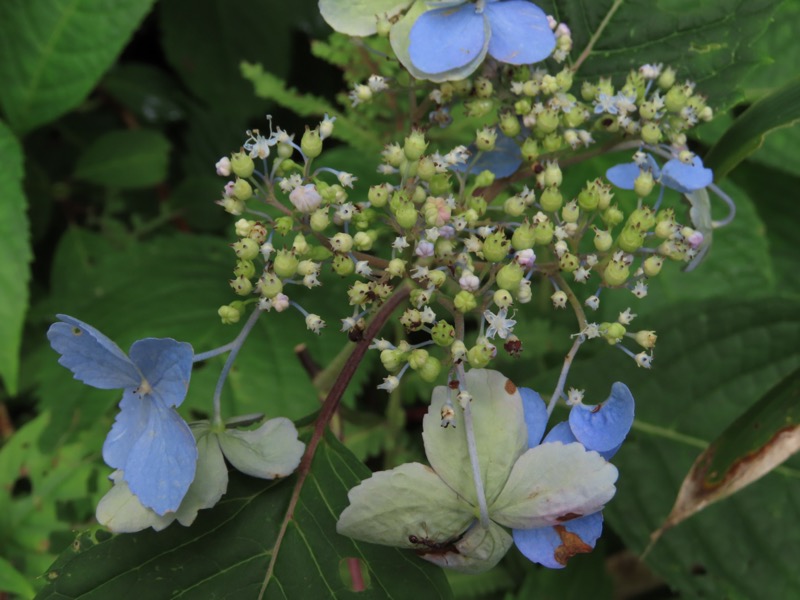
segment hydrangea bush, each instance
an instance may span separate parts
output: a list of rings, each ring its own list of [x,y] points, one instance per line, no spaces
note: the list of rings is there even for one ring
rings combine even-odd
[[[140,595],[208,597],[235,592],[238,598],[328,598],[361,591],[376,597],[446,597],[470,580],[501,572],[547,577],[544,569],[570,569],[596,549],[604,529],[604,509],[614,510],[616,487],[637,476],[614,464],[641,411],[651,411],[650,385],[677,386],[658,372],[676,358],[663,359],[658,345],[682,333],[680,320],[662,329],[650,302],[660,306],[682,292],[726,238],[715,233],[735,224],[736,209],[697,138],[714,126],[715,107],[684,65],[641,50],[631,68],[602,70],[602,59],[584,68],[621,3],[615,1],[591,38],[572,33],[576,7],[563,11],[524,0],[319,0],[318,12],[333,33],[313,47],[315,55],[342,69],[349,88],[337,96],[341,107],[287,88],[279,79],[246,63],[241,70],[259,92],[301,115],[303,126],[280,109],[251,125],[232,146],[214,145],[219,159],[206,170],[219,178],[214,218],[226,227],[210,244],[230,273],[223,303],[204,302],[205,320],[193,323],[191,342],[153,335],[146,323],[129,323],[124,339],[135,339],[127,353],[91,323],[91,309],[64,316],[56,298],[47,338],[61,365],[88,387],[123,391],[115,419],[94,451],[105,464],[92,496],[95,521],[114,538],[83,537],[47,571],[43,597],[134,587]],[[287,377],[276,357],[294,352],[288,328],[304,330],[303,344],[294,349],[321,404],[315,413],[298,420],[294,397],[277,399],[272,385],[246,388],[255,370],[240,365],[248,344],[267,334],[257,369],[276,381]],[[165,568],[177,577],[170,592],[133,573]],[[381,411],[385,414],[366,450],[353,441]],[[226,343],[212,344],[198,331],[212,323],[231,332]],[[638,429],[670,437],[670,422],[644,423]],[[86,578],[94,555],[107,564],[91,585]],[[135,549],[164,548],[143,563]],[[317,574],[304,583],[291,572],[312,568]],[[509,583],[494,590],[525,594]],[[278,389],[301,389],[291,378]],[[200,265],[209,258],[200,253],[190,259]]]

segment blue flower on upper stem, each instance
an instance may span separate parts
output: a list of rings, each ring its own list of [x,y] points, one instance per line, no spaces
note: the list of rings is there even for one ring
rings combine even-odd
[[[91,386],[102,389],[124,389],[120,411],[103,447],[103,458],[108,465],[121,471],[130,490],[144,506],[161,515],[176,511],[194,478],[198,453],[194,438],[188,425],[175,410],[186,397],[194,355],[190,344],[168,339],[146,338],[133,343],[127,357],[114,342],[94,328],[79,320],[65,315],[57,315],[60,321],[51,326],[47,334],[52,347],[61,355],[59,363],[73,372],[75,378]]]
[[[634,182],[643,169],[651,171],[654,179],[661,182],[664,186],[684,194],[708,187],[713,181],[713,170],[704,167],[702,160],[699,156],[693,156],[690,163],[674,158],[666,162],[662,170],[651,155],[646,154],[646,164],[641,165],[637,162],[625,163],[617,165],[608,169],[606,175],[609,181],[618,187],[630,190],[634,189]]]
[[[525,420],[528,431],[528,444],[530,448],[554,442],[566,444],[579,442],[588,450],[594,450],[607,460],[616,453],[630,429],[634,418],[634,399],[629,389],[622,382],[613,383],[610,397],[603,403],[593,406],[580,403],[574,405],[567,420],[558,424],[542,439],[548,418],[546,407],[540,395],[531,389],[521,388]],[[601,534],[603,521],[602,512],[598,511],[587,515],[579,515],[558,525],[534,529],[513,529],[513,539],[520,551],[530,560],[550,568],[563,568],[575,554],[591,552]]]
[[[412,66],[427,74],[436,75],[471,65],[470,73],[482,62],[487,53],[498,61],[518,65],[535,63],[545,59],[555,50],[556,40],[545,14],[540,8],[526,0],[479,0],[475,2],[462,0],[439,3],[439,7],[421,14],[410,29],[408,51]],[[459,79],[469,74],[459,73]]]

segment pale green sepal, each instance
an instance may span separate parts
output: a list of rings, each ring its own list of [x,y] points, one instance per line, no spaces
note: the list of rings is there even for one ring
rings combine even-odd
[[[124,480],[122,470],[116,470],[111,474],[110,478],[114,483],[113,487],[101,498],[96,510],[97,521],[112,531],[118,533],[133,533],[150,527],[159,532],[175,521],[175,513],[158,516],[154,511],[143,506],[136,496],[132,494]]]
[[[409,536],[435,544],[443,544],[459,536],[475,518],[474,510],[445,484],[433,470],[419,463],[408,463],[388,471],[377,472],[348,492],[349,505],[340,515],[337,525],[338,533],[366,542],[399,547],[420,549],[430,547],[410,541]]]
[[[402,19],[395,24],[390,31],[390,42],[393,50],[398,59],[411,75],[420,80],[428,80],[437,83],[464,79],[473,73],[480,65],[487,55],[491,33],[488,19],[484,16],[484,46],[472,61],[459,68],[434,74],[429,74],[418,69],[413,65],[408,51],[410,30],[419,16],[430,8],[424,0],[417,0]]]
[[[517,459],[527,449],[527,435],[521,398],[516,386],[500,372],[486,369],[474,369],[466,373],[466,389],[472,396],[471,408],[479,463],[487,503],[491,504],[501,492]],[[427,458],[436,473],[452,488],[474,506],[478,506],[467,445],[463,414],[453,391],[444,385],[434,389],[430,408],[423,420],[423,437]],[[455,427],[441,428],[441,407],[451,396],[455,408],[456,418]]]
[[[237,470],[251,476],[266,479],[273,479],[290,475],[298,466],[306,446],[297,439],[297,430],[292,422],[285,418],[276,418],[263,423],[258,429],[250,431],[225,430],[216,434],[225,457]]]
[[[442,553],[439,551],[422,554],[422,558],[440,566],[464,573],[478,573],[486,571],[494,567],[505,555],[513,543],[512,537],[501,527],[491,521],[488,528],[484,528],[477,523],[459,540],[452,545],[454,550]]]
[[[492,519],[507,527],[519,529],[530,529],[558,524],[571,519],[597,512],[615,495],[615,484],[618,474],[617,469],[596,452],[586,450],[581,443],[563,444],[559,442],[544,443],[527,451],[516,463],[506,486],[495,502],[488,507]]]
[[[700,246],[696,250],[697,254],[695,256],[683,270],[688,272],[694,270],[704,259],[712,244],[713,226],[711,211],[711,203],[707,188],[702,188],[685,194],[684,195],[690,205],[690,209],[689,213],[692,224],[695,229],[703,234],[703,240]]]
[[[392,18],[410,5],[413,0],[319,0],[319,9],[322,16],[329,25],[336,31],[350,35],[362,37],[371,35],[376,33],[378,16],[387,15]]]
[[[227,468],[215,436],[208,433],[206,428],[199,433],[194,431],[197,439],[198,459],[195,479],[190,486],[177,511],[160,516],[150,509],[143,506],[136,496],[132,493],[123,479],[123,474],[121,470],[114,471],[110,477],[114,483],[113,488],[99,501],[95,516],[99,523],[116,533],[127,533],[139,531],[151,527],[158,532],[177,520],[184,526],[190,526],[196,518],[199,510],[213,507],[226,491],[228,481]]]

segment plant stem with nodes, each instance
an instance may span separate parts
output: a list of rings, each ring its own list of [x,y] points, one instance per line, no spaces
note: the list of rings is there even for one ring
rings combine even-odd
[[[551,415],[558,400],[563,393],[567,376],[575,356],[586,337],[580,332],[575,338],[572,346],[565,358],[563,366],[555,389],[548,402],[547,411],[548,416]],[[579,300],[567,283],[559,273],[552,277],[556,282],[561,290],[566,294],[568,299],[576,314],[578,320],[579,332],[584,331],[587,326],[587,321],[582,307]]]

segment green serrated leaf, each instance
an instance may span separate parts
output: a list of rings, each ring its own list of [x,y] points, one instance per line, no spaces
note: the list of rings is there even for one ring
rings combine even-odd
[[[49,584],[36,598],[105,599],[117,596],[170,597],[180,590],[184,597],[258,599],[270,561],[274,557],[274,567],[263,597],[267,599],[330,598],[401,599],[420,600],[452,597],[442,571],[416,557],[412,552],[358,543],[335,533],[336,519],[347,503],[347,490],[370,472],[329,434],[318,446],[310,472],[279,547],[275,543],[297,476],[275,484],[232,473],[228,493],[214,509],[202,512],[190,528],[172,526],[159,534],[151,531],[117,537],[95,544],[91,534],[82,534],[72,549],[62,554],[45,576]],[[366,587],[365,591],[353,592],[348,571],[348,558],[358,560]]]
[[[664,522],[685,474],[700,451],[744,410],[800,364],[800,301],[765,297],[754,301],[719,298],[712,300],[675,306],[646,319],[646,327],[660,333],[652,371],[637,369],[633,361],[613,351],[600,352],[595,358],[573,365],[569,381],[588,391],[604,388],[615,378],[628,384],[637,400],[635,424],[626,442],[613,460],[620,470],[617,494],[603,513],[631,551],[639,553],[647,546],[650,534]],[[748,488],[665,533],[647,557],[652,569],[687,597],[792,597],[800,592],[800,577],[791,558],[800,547],[800,531],[789,524],[796,516],[796,499],[800,493],[800,471],[795,459]]]
[[[110,131],[96,140],[79,156],[74,173],[76,178],[107,187],[124,189],[149,187],[163,181],[167,172],[170,144],[161,133],[147,130]]]
[[[382,146],[379,138],[373,133],[344,116],[325,100],[309,94],[302,94],[286,86],[285,82],[278,77],[264,70],[262,65],[243,62],[240,67],[242,76],[253,84],[256,96],[271,100],[303,117],[313,116],[320,117],[326,113],[330,116],[337,117],[332,137],[339,139],[366,153],[379,152]]]
[[[631,69],[637,69],[644,63],[663,63],[678,68],[678,77],[695,81],[700,92],[709,97],[710,105],[720,108],[737,100],[739,80],[761,59],[750,45],[763,33],[778,2],[774,0],[755,0],[745,3],[735,0],[721,0],[714,2],[688,2],[684,0],[629,0],[554,0],[552,15],[568,24],[572,32],[574,43],[573,57],[579,57],[588,52],[580,67],[579,76],[592,79],[610,75],[621,80]]]
[[[654,541],[669,528],[673,527],[712,504],[728,497],[767,474],[800,450],[800,368],[780,383],[735,421],[698,456],[684,480],[672,510],[664,523],[654,535]]]
[[[4,257],[0,267],[0,375],[8,393],[14,396],[17,392],[20,348],[23,326],[28,303],[28,281],[30,277],[30,262],[32,258],[26,199],[22,189],[23,169],[22,150],[15,137],[4,123],[0,122],[0,154],[3,158],[4,166],[0,173],[0,254]]]
[[[706,157],[705,165],[714,170],[715,178],[722,178],[732,171],[738,164],[762,146],[768,134],[778,129],[791,126],[800,121],[800,78],[792,81],[783,87],[755,103],[740,116],[711,149]]]
[[[21,133],[55,119],[83,101],[106,70],[114,61],[153,4],[153,0],[121,0],[111,3],[101,0],[43,0],[35,2],[15,0],[0,3],[0,81],[0,104],[13,128]]]

